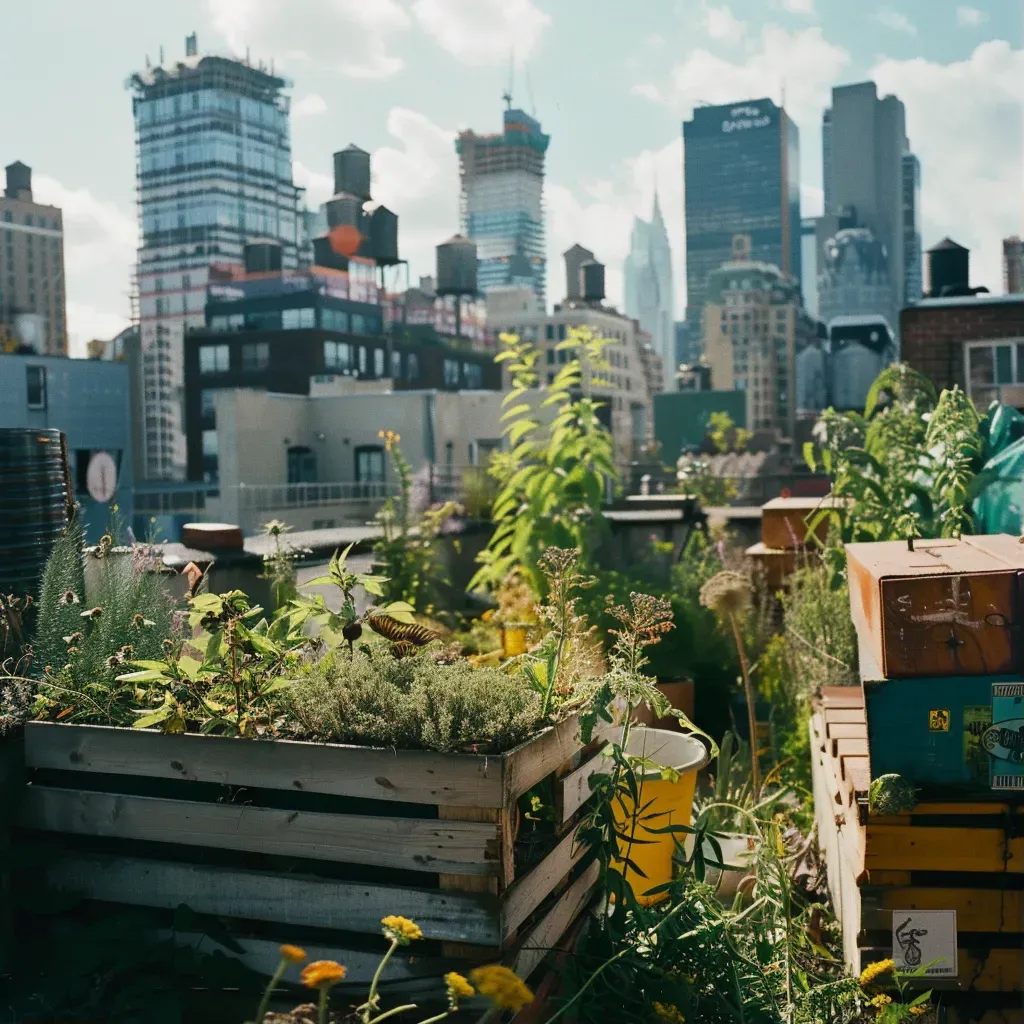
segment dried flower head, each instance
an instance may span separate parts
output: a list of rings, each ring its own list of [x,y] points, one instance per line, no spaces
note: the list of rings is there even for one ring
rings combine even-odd
[[[717,574],[706,582],[701,588],[699,598],[702,605],[724,617],[740,614],[749,602],[752,589],[751,581],[746,575],[730,570],[725,570]]]
[[[655,1001],[653,1005],[654,1011],[658,1019],[667,1021],[671,1024],[684,1024],[685,1018],[677,1006],[673,1004],[667,1004]]]
[[[61,595],[59,599],[59,604],[65,606],[78,604],[80,599],[74,591],[66,590]]]
[[[284,944],[279,947],[279,951],[282,959],[291,963],[296,964],[303,962],[307,957],[306,951],[299,946],[288,944]]]
[[[189,562],[181,571],[181,575],[185,576],[188,582],[188,597],[194,597],[203,578],[203,570],[193,562]]]
[[[475,990],[465,977],[456,972],[450,972],[444,976],[450,1007],[453,1011],[457,1009],[460,1000],[472,998],[475,994]]]
[[[412,942],[423,938],[423,934],[418,925],[406,918],[394,915],[383,918],[381,922],[385,936],[392,941],[404,946]]]
[[[103,610],[101,606],[96,606],[80,613],[81,617],[90,621],[97,619],[102,615]]]
[[[607,611],[621,624],[622,629],[609,629],[609,633],[617,637],[628,636],[636,641],[640,647],[646,647],[658,642],[662,636],[674,628],[671,602],[666,598],[642,593],[630,592],[630,605],[616,605],[610,595],[606,600]]]
[[[301,972],[301,982],[307,987],[317,989],[329,988],[343,981],[347,973],[346,968],[334,961],[326,960],[310,962]]]
[[[274,537],[278,537],[285,533],[290,531],[292,527],[281,520],[273,519],[263,525],[262,530],[264,535]]]
[[[532,1002],[534,997],[532,992],[520,978],[510,969],[501,965],[489,965],[474,969],[470,974],[470,978],[479,993],[490,1000],[498,1008],[518,1011]]]
[[[80,631],[76,631],[69,635],[63,637],[64,642],[69,646],[74,646],[81,642],[84,637],[83,633]]]

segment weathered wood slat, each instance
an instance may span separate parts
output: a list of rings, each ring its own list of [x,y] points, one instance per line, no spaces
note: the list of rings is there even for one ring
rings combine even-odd
[[[865,865],[869,870],[873,868],[916,871],[1024,872],[1024,838],[1007,838],[1003,830],[987,828],[971,829],[906,825],[879,825],[868,820]]]
[[[548,730],[529,742],[506,754],[505,789],[506,806],[510,806],[520,796],[557,769],[580,749],[578,719],[573,717]],[[594,739],[607,737],[616,731],[616,727],[602,723],[594,732]]]
[[[556,887],[560,881],[587,852],[586,848],[576,842],[576,830],[572,829],[546,857],[508,891],[503,902],[501,930],[503,939],[511,935]]]
[[[445,893],[394,886],[343,882],[294,876],[107,855],[67,855],[46,870],[48,884],[100,901],[172,909],[184,903],[199,914],[273,922],[298,927],[318,927],[363,934],[378,934],[382,917],[396,913],[415,920],[428,938],[497,947],[499,941],[497,900],[486,894]]]
[[[46,831],[198,846],[428,872],[458,871],[468,875],[494,875],[500,867],[496,827],[481,823],[347,815],[265,808],[242,804],[208,803],[37,786],[27,787],[20,821],[23,826]]]
[[[523,941],[512,967],[521,978],[528,979],[567,930],[591,897],[593,887],[599,877],[599,866],[596,862],[591,865],[576,879],[547,914]]]
[[[571,819],[576,812],[591,797],[590,778],[597,774],[611,772],[612,762],[602,749],[583,764],[556,783],[556,806],[560,809],[559,820],[563,824]]]
[[[416,803],[499,808],[503,806],[503,769],[507,755],[448,755],[426,751],[400,751],[280,740],[258,741],[198,735],[173,736],[147,731],[108,727],[29,723],[25,731],[26,764],[30,767],[208,782],[239,787],[267,788]],[[552,730],[518,749],[532,763],[531,746],[557,730]],[[566,729],[566,743],[576,734]]]
[[[862,926],[865,931],[885,931],[891,933],[893,910],[955,910],[957,914],[957,929],[959,933],[974,932],[994,933],[999,932],[1015,933],[1024,932],[1024,891],[1008,890],[908,886],[899,888],[865,887],[862,891]]]

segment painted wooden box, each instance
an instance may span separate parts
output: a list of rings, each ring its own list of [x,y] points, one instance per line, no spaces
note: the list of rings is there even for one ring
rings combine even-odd
[[[28,781],[19,822],[24,834],[54,845],[46,882],[105,904],[125,904],[169,910],[185,903],[194,913],[227,920],[250,968],[271,973],[280,941],[298,942],[316,956],[337,959],[349,966],[348,982],[365,985],[381,953],[380,918],[401,914],[418,922],[428,941],[416,945],[414,957],[394,958],[388,981],[431,985],[451,961],[505,961],[526,978],[589,902],[598,869],[574,840],[580,809],[590,794],[588,778],[608,762],[598,752],[585,761],[576,720],[568,720],[504,755],[458,755],[282,741],[256,741],[99,727],[30,723],[24,736]],[[543,782],[554,797],[556,827],[541,848],[534,844],[516,809],[520,796]]]
[[[1015,538],[985,538],[915,541],[912,549],[903,541],[847,544],[851,613],[861,639],[885,679],[1002,674],[1020,671],[1020,590],[1024,559],[1024,546],[1016,544]]]
[[[762,505],[762,542],[767,549],[792,551],[802,549],[813,544],[808,526],[808,519],[820,508],[839,508],[842,500],[827,496],[823,497],[782,497],[773,499]],[[824,542],[827,536],[829,522],[827,517],[815,526],[814,537],[817,541]]]

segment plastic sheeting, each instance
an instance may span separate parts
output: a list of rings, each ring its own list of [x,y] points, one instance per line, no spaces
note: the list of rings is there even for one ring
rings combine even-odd
[[[1016,535],[1024,535],[1024,415],[1009,406],[999,406],[989,418],[985,447],[985,463],[974,483],[975,497],[972,503],[975,532],[979,534],[1006,533]]]

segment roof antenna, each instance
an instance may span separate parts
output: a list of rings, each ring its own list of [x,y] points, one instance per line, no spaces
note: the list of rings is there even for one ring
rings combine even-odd
[[[530,107],[530,113],[532,117],[536,118],[537,114],[535,100],[532,87],[532,82],[528,64],[524,65],[528,100]]]
[[[159,58],[160,66],[163,66],[164,62],[164,48],[161,43],[159,50]]]
[[[509,72],[508,85],[506,91],[501,95],[506,104],[506,109],[511,109],[512,103],[512,98],[514,83],[514,49],[510,50]]]

